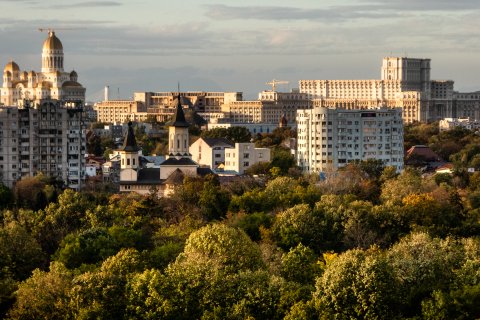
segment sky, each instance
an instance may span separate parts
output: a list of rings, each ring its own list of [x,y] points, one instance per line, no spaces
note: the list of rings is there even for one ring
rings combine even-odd
[[[381,59],[386,56],[402,56],[432,59],[431,79],[455,80],[455,91],[480,91],[480,18],[480,0],[263,0],[222,1],[200,0],[114,0],[110,1],[58,0],[0,0],[0,64],[5,65],[11,58],[24,70],[41,70],[41,47],[48,34],[39,32],[38,28],[53,28],[63,44],[65,57],[64,64],[66,71],[76,70],[81,83],[87,88],[87,101],[103,100],[103,87],[110,86],[111,98],[128,99],[137,91],[176,91],[179,82],[181,91],[242,91],[245,99],[257,99],[258,92],[271,88],[265,83],[273,79],[289,81],[289,85],[278,85],[277,90],[287,91],[298,86],[300,79],[380,79]]]

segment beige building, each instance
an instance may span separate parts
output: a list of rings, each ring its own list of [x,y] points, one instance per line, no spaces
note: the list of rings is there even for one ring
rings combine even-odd
[[[229,148],[224,148],[225,156],[225,160],[224,171],[228,172],[231,171],[235,172],[237,174],[244,174],[245,170],[246,170],[254,164],[261,162],[266,162],[270,161],[270,148],[255,148],[255,143],[235,143],[235,145]]]
[[[259,93],[259,99],[252,101],[233,101],[223,105],[221,110],[229,121],[233,123],[257,123],[274,124],[278,125],[280,120],[284,115],[293,125],[297,109],[304,109],[310,107],[312,104],[308,94],[297,92],[280,92],[267,90]]]
[[[17,63],[11,61],[5,65],[3,76],[3,85],[0,91],[0,104],[4,106],[22,106],[25,104],[32,106],[39,104],[41,100],[50,99],[58,100],[65,104],[83,104],[85,101],[85,89],[81,84],[77,82],[78,76],[74,69],[70,72],[64,72],[64,55],[62,42],[58,39],[53,31],[49,31],[48,38],[44,41],[42,51],[42,63],[41,72],[29,71],[22,71]]]
[[[130,121],[137,121],[141,122],[146,120],[148,115],[145,105],[142,103],[137,101],[123,100],[110,100],[97,103],[95,107],[97,114],[97,122],[107,123],[118,124],[126,123]]]
[[[225,165],[225,149],[233,147],[234,145],[233,143],[224,138],[198,138],[194,143],[190,145],[189,150],[190,154],[192,154],[192,160],[196,162],[200,165],[209,167],[213,170],[217,169],[219,165]]]
[[[135,121],[142,122],[153,116],[157,121],[162,122],[166,121],[174,115],[175,111],[174,101],[179,94],[181,105],[185,108],[192,109],[206,115],[213,114],[220,112],[222,104],[242,100],[242,92],[201,92],[135,92],[133,100],[107,100],[97,103],[95,107],[98,116],[97,121],[107,123],[125,123],[129,121]]]
[[[399,171],[403,170],[403,125],[401,109],[389,109],[385,108],[366,110],[356,110],[334,109],[321,107],[305,110],[299,110],[297,114],[297,130],[298,134],[297,145],[297,164],[305,173],[324,172],[337,169],[353,161],[376,159],[382,160],[386,166],[393,166]]]
[[[479,93],[468,94],[455,92],[453,88],[454,81],[448,80],[442,81],[430,80],[430,59],[421,59],[397,57],[385,57],[382,64],[380,80],[299,80],[299,86],[300,92],[308,94],[309,98],[314,99],[313,106],[320,107],[350,109],[372,109],[380,107],[395,108],[401,108],[403,118],[406,123],[435,121],[446,117],[467,116],[466,113],[480,120]]]

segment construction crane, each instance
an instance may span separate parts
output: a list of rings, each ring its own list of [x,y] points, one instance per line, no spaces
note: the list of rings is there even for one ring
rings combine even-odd
[[[38,28],[38,31],[43,32],[49,32],[47,33],[54,32],[56,30],[75,30],[79,28],[53,28],[47,27],[49,28]]]
[[[266,83],[266,85],[271,85],[272,87],[272,91],[275,92],[276,85],[279,84],[289,84],[289,81],[285,81],[273,79],[272,81]]]

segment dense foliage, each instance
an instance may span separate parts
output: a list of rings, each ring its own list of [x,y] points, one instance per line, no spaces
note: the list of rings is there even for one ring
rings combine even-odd
[[[2,187],[2,208],[0,219],[0,316],[9,319],[402,319],[474,319],[480,316],[480,174],[463,173],[460,162],[458,171],[450,176],[423,175],[415,169],[408,169],[400,174],[374,160],[352,164],[322,182],[315,176],[292,175],[287,171],[267,172],[260,181],[249,177],[221,184],[217,177],[187,178],[169,199],[154,196],[77,193],[70,190],[61,191],[49,182],[30,181],[26,192],[14,192]],[[467,142],[454,154],[469,154],[470,147]]]

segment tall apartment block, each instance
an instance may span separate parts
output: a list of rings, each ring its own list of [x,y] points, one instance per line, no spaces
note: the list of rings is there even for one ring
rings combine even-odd
[[[298,110],[297,115],[297,129],[298,133],[297,152],[297,164],[305,173],[322,172],[338,169],[353,161],[359,160],[376,159],[382,160],[386,166],[393,166],[399,171],[403,170],[403,158],[404,154],[403,143],[403,125],[401,108],[389,109],[385,108],[368,110],[356,110],[334,109],[323,107],[316,107],[312,109]]]
[[[401,108],[404,121],[408,123],[437,121],[446,117],[453,118],[469,118],[480,120],[480,91],[469,93],[462,93],[454,91],[454,82],[450,80],[430,80],[430,59],[423,59],[399,57],[385,57],[382,64],[380,80],[299,80],[299,86],[300,92],[308,94],[313,101],[313,105],[320,107],[351,109],[374,109],[380,107]]]
[[[40,173],[63,180],[66,187],[79,190],[84,175],[85,161],[83,155],[86,149],[85,128],[83,123],[81,107],[66,107],[61,105],[59,101],[53,100],[40,101],[36,108],[22,107],[0,107],[0,180],[9,187],[13,187],[16,181],[27,176],[34,176]]]
[[[77,82],[78,76],[76,71],[64,72],[64,62],[63,45],[53,30],[49,30],[48,35],[43,44],[41,59],[41,71],[22,71],[17,63],[10,61],[5,65],[3,75],[3,84],[0,90],[0,180],[6,185],[11,187],[23,177],[34,176],[40,173],[63,180],[66,187],[79,189],[84,175],[85,162],[84,158],[86,138],[84,121],[82,112],[85,100],[85,88]]]

